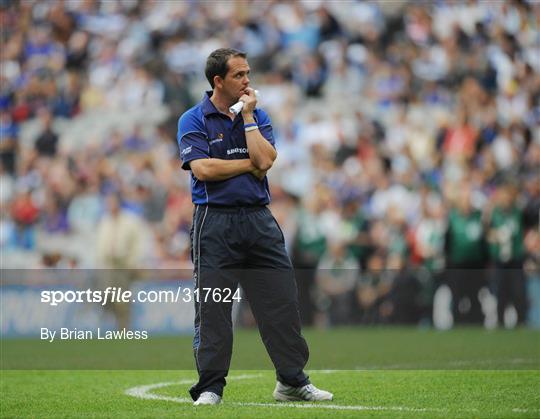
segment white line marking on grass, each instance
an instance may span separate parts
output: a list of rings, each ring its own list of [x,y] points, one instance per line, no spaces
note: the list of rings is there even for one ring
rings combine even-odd
[[[467,365],[467,366],[480,364],[481,365],[487,365],[504,363],[508,363],[513,365],[522,364],[539,364],[539,359],[515,358],[511,359],[496,359],[474,360],[461,360],[449,361],[447,365],[456,366],[460,366]]]
[[[517,413],[540,413],[540,410],[538,409],[530,409],[518,408],[514,408],[513,407],[512,412]]]
[[[150,393],[150,391],[165,387],[176,385],[184,385],[193,383],[196,379],[183,379],[185,380],[170,382],[164,382],[140,386],[134,387],[126,390],[124,394],[137,398],[149,400],[161,400],[170,401],[178,403],[191,403],[194,401],[189,398],[174,397]],[[260,374],[251,374],[249,375],[243,375],[228,377],[228,380],[239,380],[253,378],[257,378],[261,376]]]
[[[151,400],[162,400],[175,402],[180,403],[187,403],[191,401],[191,399],[185,398],[165,396],[166,395],[158,395],[150,393],[151,390],[157,389],[174,385],[183,385],[193,383],[193,379],[188,380],[184,380],[173,382],[164,382],[130,388],[125,391],[125,394],[134,397],[142,399]]]
[[[316,408],[336,410],[391,411],[414,412],[446,412],[446,409],[424,408],[414,408],[399,406],[375,406],[320,404],[302,402],[300,403],[268,403],[246,402],[226,402],[227,405],[242,406],[270,407],[287,408]],[[189,398],[173,397],[151,393],[151,391],[162,388],[175,385],[183,385],[192,383],[195,379],[185,379],[185,380],[170,382],[164,382],[134,387],[126,390],[125,394],[136,398],[148,400],[160,400],[178,403],[192,403],[193,401]],[[234,376],[227,378],[230,380],[240,380],[260,377],[260,374]]]
[[[386,411],[409,412],[427,412],[448,413],[449,409],[439,408],[418,408],[402,406],[375,406],[353,405],[340,405],[321,403],[310,403],[306,402],[290,403],[233,402],[228,402],[227,400],[226,405],[243,406],[290,408],[307,408],[318,409],[341,410],[366,411]],[[159,400],[187,404],[194,403],[190,398],[175,397],[151,393],[150,391],[174,385],[184,385],[193,383],[195,379],[185,379],[180,381],[168,382],[164,382],[134,387],[126,390],[124,394],[137,398],[147,400]],[[236,376],[228,377],[228,380],[241,380],[261,377],[261,374],[247,374]],[[511,412],[518,413],[532,413],[540,412],[540,410],[534,409],[513,408]],[[345,371],[343,370],[311,370],[311,372],[330,374]],[[459,411],[463,413],[476,413],[479,409],[472,408]],[[360,371],[358,370],[347,370],[350,371]]]

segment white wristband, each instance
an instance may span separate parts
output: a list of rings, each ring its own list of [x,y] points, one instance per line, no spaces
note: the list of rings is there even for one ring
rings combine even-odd
[[[257,127],[259,126],[252,126],[245,128],[245,132],[248,132],[260,129]]]

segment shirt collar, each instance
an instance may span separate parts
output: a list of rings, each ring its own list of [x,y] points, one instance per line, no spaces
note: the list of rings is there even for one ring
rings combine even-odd
[[[213,93],[212,91],[206,91],[203,97],[202,104],[202,109],[205,116],[207,116],[214,113],[220,113],[210,99]]]
[[[213,91],[206,91],[204,94],[202,101],[202,108],[204,116],[207,116],[211,114],[222,114],[215,106],[211,101],[210,99],[211,95],[212,97]],[[241,113],[238,113],[240,114],[236,115],[235,120],[241,117]]]

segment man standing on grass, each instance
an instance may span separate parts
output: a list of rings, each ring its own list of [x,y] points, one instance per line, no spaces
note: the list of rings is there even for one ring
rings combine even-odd
[[[232,49],[217,49],[207,59],[205,74],[213,90],[206,93],[200,103],[183,114],[179,121],[177,137],[184,169],[191,170],[192,199],[195,206],[191,238],[195,285],[195,323],[194,352],[199,380],[189,391],[196,405],[218,404],[221,400],[231,359],[233,338],[231,315],[232,302],[230,298],[240,282],[246,294],[257,322],[262,339],[276,369],[277,383],[273,395],[277,401],[313,401],[332,400],[333,394],[313,387],[303,369],[308,359],[308,347],[301,334],[296,287],[291,263],[285,249],[283,234],[267,206],[271,200],[266,173],[272,166],[277,156],[270,119],[264,111],[256,107],[257,101],[254,90],[249,87],[249,67],[245,53]],[[239,101],[243,102],[243,109],[237,116],[229,108]]]

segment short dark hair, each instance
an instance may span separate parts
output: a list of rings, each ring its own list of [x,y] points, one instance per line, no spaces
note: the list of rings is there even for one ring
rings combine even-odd
[[[206,77],[210,84],[213,90],[214,86],[214,82],[213,80],[215,76],[219,76],[224,79],[229,69],[227,63],[230,58],[234,57],[238,57],[247,58],[247,53],[231,48],[221,48],[212,52],[208,57],[206,62],[205,73]]]

